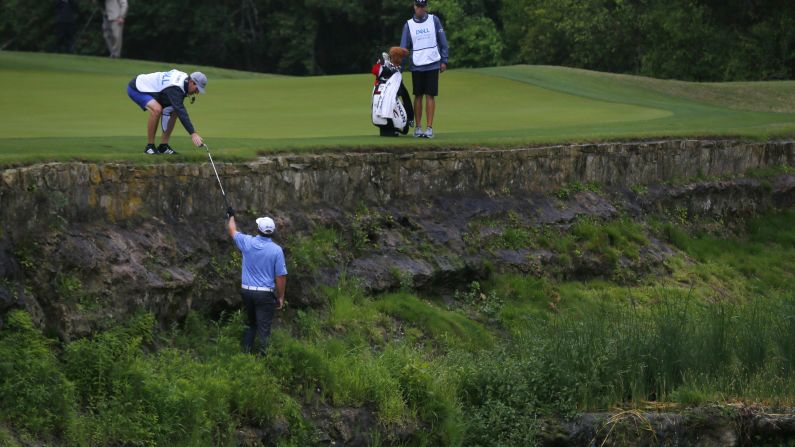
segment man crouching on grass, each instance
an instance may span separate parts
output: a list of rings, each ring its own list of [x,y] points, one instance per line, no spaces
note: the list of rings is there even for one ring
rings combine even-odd
[[[175,124],[175,118],[178,116],[183,126],[191,136],[193,143],[198,147],[202,146],[203,142],[202,138],[196,133],[184,104],[184,98],[192,94],[192,101],[197,93],[204,93],[208,78],[202,72],[195,72],[190,75],[177,70],[172,70],[167,72],[159,72],[138,75],[130,81],[127,88],[128,96],[144,111],[149,111],[149,115],[147,131],[148,143],[144,152],[151,155],[158,154],[177,154],[168,143]],[[173,111],[161,138],[161,144],[156,148],[154,144],[157,127],[163,113],[163,108],[171,107]]]
[[[271,325],[275,310],[283,309],[286,283],[287,270],[282,248],[271,240],[276,230],[274,221],[269,217],[261,217],[256,220],[258,236],[250,236],[237,231],[233,210],[230,206],[227,211],[228,219],[228,231],[242,255],[242,275],[241,294],[247,326],[242,339],[242,349],[246,352],[251,352],[254,344],[254,332],[258,335],[260,344],[258,352],[264,355],[267,349],[268,339],[271,332]]]

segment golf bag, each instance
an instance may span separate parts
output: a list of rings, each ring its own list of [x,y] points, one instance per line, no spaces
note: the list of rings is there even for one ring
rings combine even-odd
[[[381,136],[396,136],[407,133],[414,120],[414,110],[407,90],[402,82],[402,75],[398,67],[391,63],[385,53],[384,57],[375,64],[372,71],[376,78],[372,93],[371,109],[372,113],[372,121],[375,126],[379,127]]]

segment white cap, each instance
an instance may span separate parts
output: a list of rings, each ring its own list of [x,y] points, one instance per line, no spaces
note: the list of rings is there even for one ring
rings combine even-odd
[[[201,72],[193,72],[189,77],[195,82],[198,89],[200,93],[204,94],[205,90],[208,80],[206,76]]]
[[[261,217],[255,220],[259,231],[266,235],[274,233],[276,228],[275,223],[272,218],[268,217]]]

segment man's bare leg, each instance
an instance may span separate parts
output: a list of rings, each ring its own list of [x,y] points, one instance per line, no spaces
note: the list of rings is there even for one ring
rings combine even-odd
[[[157,128],[159,124],[162,113],[162,107],[156,100],[152,99],[147,103],[146,107],[149,112],[148,125],[147,130],[148,144],[154,144]]]
[[[433,122],[435,111],[435,97],[427,94],[426,98],[427,120],[427,127],[433,127]]]
[[[414,137],[421,137],[425,135],[422,129],[422,108],[423,104],[422,100],[424,95],[415,96],[414,104],[415,118],[415,126]]]
[[[422,100],[424,95],[415,96],[414,104],[415,118],[415,125],[417,128],[421,128],[422,112]]]

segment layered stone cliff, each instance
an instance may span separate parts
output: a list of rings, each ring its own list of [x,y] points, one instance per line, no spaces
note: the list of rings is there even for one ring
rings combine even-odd
[[[409,281],[414,287],[448,287],[496,268],[540,274],[555,266],[554,255],[532,247],[480,249],[472,244],[517,223],[525,228],[549,225],[565,226],[581,215],[604,219],[677,209],[688,216],[748,214],[772,208],[792,206],[795,195],[795,142],[669,141],[532,148],[418,152],[375,152],[269,155],[248,163],[216,163],[242,229],[251,230],[254,218],[266,214],[275,216],[289,258],[301,241],[310,241],[318,230],[332,229],[339,241],[317,261],[294,255],[287,298],[300,307],[317,303],[316,285],[333,283],[342,275],[359,278],[374,293]],[[190,308],[217,311],[237,304],[238,260],[224,230],[224,204],[210,164],[157,163],[148,165],[74,162],[13,167],[0,170],[0,313],[12,306],[23,306],[63,337],[86,333],[139,310],[153,311],[165,322],[179,320]],[[585,259],[555,273],[565,275],[610,275],[598,261]],[[652,241],[646,249],[649,255],[641,264],[628,259],[623,268],[653,270],[655,259],[665,256],[666,248]]]
[[[737,175],[752,169],[795,164],[795,142],[750,143],[731,141],[677,140],[637,143],[558,146],[539,148],[390,153],[382,152],[265,156],[254,162],[235,164],[217,163],[226,188],[237,207],[261,210],[289,209],[319,204],[348,209],[362,203],[385,205],[396,199],[422,199],[439,195],[478,193],[501,195],[554,191],[572,182],[592,182],[608,187],[628,187],[662,183],[674,180]],[[165,163],[150,165],[51,163],[2,170],[0,219],[8,223],[32,223],[54,212],[71,221],[102,220],[116,222],[146,215],[169,220],[218,216],[222,203],[211,165]],[[15,218],[21,209],[29,210],[22,218]]]

